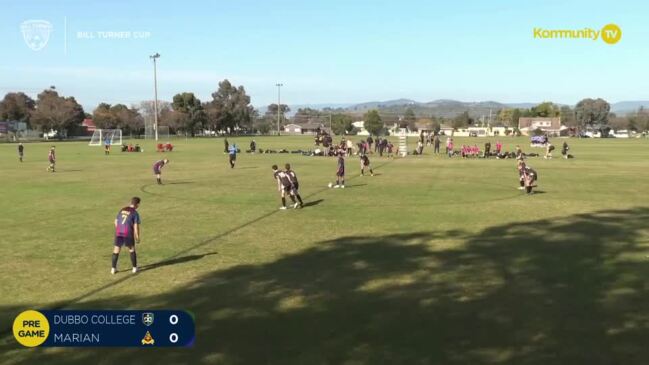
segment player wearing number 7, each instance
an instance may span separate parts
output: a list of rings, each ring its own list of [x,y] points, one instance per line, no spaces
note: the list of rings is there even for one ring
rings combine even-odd
[[[129,250],[133,273],[137,273],[137,261],[135,248],[135,244],[140,242],[140,217],[137,211],[141,200],[138,196],[131,199],[130,205],[121,209],[118,213],[114,223],[116,229],[115,234],[114,247],[112,257],[112,263],[111,274],[115,274],[117,271],[117,263],[121,249],[121,247],[125,245]]]

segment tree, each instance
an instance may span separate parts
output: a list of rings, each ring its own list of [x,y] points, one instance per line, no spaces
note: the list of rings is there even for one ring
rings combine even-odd
[[[560,115],[562,124],[568,127],[577,127],[578,125],[577,121],[575,117],[575,111],[568,106],[562,106],[560,110]]]
[[[267,106],[267,109],[265,115],[271,118],[277,119],[278,111],[278,107],[276,103],[272,103]],[[281,104],[280,107],[280,121],[281,125],[285,119],[285,114],[289,112],[290,110],[289,106],[285,104]]]
[[[269,133],[271,130],[273,126],[272,119],[271,121],[268,117],[264,116],[265,117],[257,118],[253,123],[253,129],[264,135]]]
[[[44,132],[51,130],[55,130],[59,132],[59,136],[66,135],[70,131],[79,127],[85,118],[85,114],[80,104],[78,104],[74,97],[62,97],[53,89],[47,89],[40,93],[35,104],[35,109],[31,114],[30,118],[32,125]]]
[[[7,93],[4,97],[2,101],[0,101],[0,120],[26,122],[29,126],[30,117],[35,107],[35,101],[21,91],[16,93]]]
[[[323,113],[318,110],[310,108],[299,108],[295,114],[292,119],[293,123],[301,125],[311,122],[319,122],[323,114]],[[328,117],[328,112],[327,115]]]
[[[467,127],[473,124],[474,120],[470,117],[468,111],[465,111],[452,119],[451,126],[452,126],[454,130]]]
[[[630,114],[625,117],[609,117],[610,120],[609,125],[614,129],[623,129],[632,130],[638,132],[644,132],[649,130],[649,112],[641,106],[636,112]]]
[[[519,119],[522,117],[520,109],[516,108],[517,109],[514,109],[512,113],[511,126],[513,128],[518,128],[519,126]]]
[[[100,103],[97,107],[93,112],[92,116],[93,122],[97,128],[102,129],[113,129],[117,128],[117,122],[114,116],[111,112],[111,105],[106,103]]]
[[[443,120],[438,120],[437,118],[433,118],[433,120],[431,124],[431,128],[434,134],[439,134],[441,129],[442,121]]]
[[[122,129],[125,133],[132,134],[133,132],[138,133],[143,129],[144,125],[144,121],[138,110],[134,108],[130,108],[123,104],[117,104],[110,107],[110,112],[116,120],[117,128]]]
[[[213,100],[205,105],[206,119],[206,123],[215,130],[222,130],[227,131],[231,134],[235,129],[251,128],[254,114],[254,109],[250,104],[250,97],[247,95],[243,86],[235,87],[227,79],[220,82],[218,90],[212,93]]]
[[[600,130],[602,136],[606,136],[610,129],[608,126],[608,122],[610,107],[609,103],[600,98],[594,99],[587,98],[580,101],[575,107],[575,115],[578,127],[588,127]]]
[[[550,102],[543,102],[536,106],[531,108],[531,117],[555,117],[559,116],[560,112],[559,108]]]
[[[383,131],[384,127],[383,122],[377,110],[371,110],[366,112],[364,116],[364,126],[367,131],[372,135],[381,135]]]
[[[416,123],[416,117],[414,112],[411,108],[407,108],[403,117],[400,122],[400,127],[403,128],[407,128],[411,131],[415,131],[417,130]]]
[[[350,115],[339,113],[335,113],[337,114],[332,114],[331,119],[331,127],[334,134],[338,135],[342,135],[347,134],[352,131],[354,127],[352,123],[353,123],[353,119]]]
[[[188,133],[194,138],[196,131],[201,129],[207,121],[207,115],[200,100],[192,93],[188,92],[185,92],[174,95],[172,105],[173,110],[177,113],[173,119],[175,129]]]
[[[635,125],[636,123],[634,116],[617,116],[613,114],[609,116],[609,122],[608,126],[614,130],[637,130]]]
[[[499,110],[498,114],[497,115],[497,121],[503,125],[507,127],[512,127],[513,125],[514,109],[502,108],[504,109]]]
[[[649,131],[649,111],[643,107],[641,106],[637,112],[633,116],[634,120],[634,124],[638,131]]]
[[[92,117],[94,124],[101,129],[121,129],[126,133],[132,134],[133,132],[138,133],[143,129],[144,121],[138,110],[134,108],[130,108],[123,104],[118,104],[112,105],[105,103],[100,103],[93,112]]]

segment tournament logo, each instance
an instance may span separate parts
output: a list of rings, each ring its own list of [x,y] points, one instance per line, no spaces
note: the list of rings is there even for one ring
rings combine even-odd
[[[153,345],[155,341],[154,340],[149,331],[147,331],[144,337],[141,342],[142,342],[142,345]]]
[[[43,20],[27,20],[21,23],[20,27],[24,40],[28,47],[34,51],[39,51],[45,47],[48,43],[53,26],[50,22]]]
[[[154,322],[154,313],[148,312],[142,314],[142,322],[145,326],[149,326],[153,324]]]

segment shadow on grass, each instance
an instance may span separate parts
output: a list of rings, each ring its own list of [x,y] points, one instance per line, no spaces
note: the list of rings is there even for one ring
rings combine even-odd
[[[323,199],[319,199],[317,200],[309,201],[304,203],[303,207],[310,207],[315,206],[319,204],[325,200]]]
[[[544,220],[495,226],[474,234],[458,230],[439,232],[421,232],[373,237],[347,237],[321,242],[313,248],[265,264],[240,266],[199,276],[192,286],[154,296],[121,296],[76,304],[76,308],[165,308],[188,309],[197,315],[197,339],[194,349],[143,351],[135,349],[114,349],[107,351],[80,349],[64,350],[54,355],[41,349],[17,351],[13,339],[3,341],[0,352],[17,363],[93,363],[100,352],[102,363],[160,363],[287,364],[556,364],[645,364],[649,358],[649,303],[647,247],[649,208],[611,210]],[[17,313],[24,309],[4,306],[0,310]],[[458,241],[449,247],[448,240]]]
[[[166,260],[154,263],[149,265],[145,265],[141,267],[140,272],[151,270],[161,267],[179,264],[185,263],[201,259],[206,256],[215,255],[219,252],[210,252],[208,253],[192,255],[188,255],[171,259]]]
[[[358,184],[345,184],[345,188],[353,188],[365,186],[368,184],[362,183]]]
[[[180,185],[195,184],[195,182],[193,181],[178,181],[176,182],[172,182],[166,184],[168,185]]]

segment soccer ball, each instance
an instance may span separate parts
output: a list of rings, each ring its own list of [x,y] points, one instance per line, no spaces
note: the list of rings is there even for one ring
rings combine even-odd
[[[333,184],[334,183],[329,182],[331,183],[328,183],[328,188],[332,188]]]

